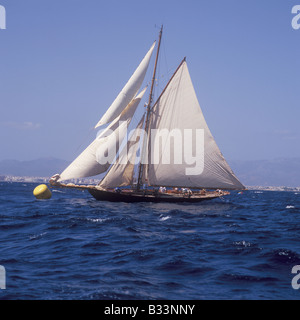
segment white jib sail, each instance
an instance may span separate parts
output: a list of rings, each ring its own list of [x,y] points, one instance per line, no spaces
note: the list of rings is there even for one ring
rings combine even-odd
[[[151,145],[149,154],[148,177],[150,185],[157,186],[165,186],[199,188],[205,188],[244,189],[244,187],[235,176],[219,149],[207,125],[195,93],[185,60],[154,107],[150,125],[151,131]]]
[[[91,143],[61,174],[58,181],[61,181],[79,178],[95,176],[104,172],[107,171],[121,144],[127,133],[127,128],[130,123],[138,105],[140,102],[147,88],[145,88],[123,111],[120,116]]]
[[[151,57],[153,51],[155,46],[155,41],[154,43],[144,58],[127,83],[109,108],[95,127],[96,128],[100,126],[108,123],[114,120],[130,102],[139,90],[144,80],[149,64]]]
[[[137,151],[140,144],[140,139],[143,132],[142,128],[144,121],[144,115],[128,141],[126,146],[121,151],[117,160],[100,183],[100,186],[104,188],[113,188],[123,186],[128,186],[133,184],[134,169],[136,162]]]

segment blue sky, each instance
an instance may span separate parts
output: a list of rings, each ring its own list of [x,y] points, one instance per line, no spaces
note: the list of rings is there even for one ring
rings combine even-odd
[[[29,160],[44,157],[54,157],[72,161],[97,134],[92,129],[118,94],[158,35],[160,25],[164,24],[164,31],[159,72],[160,84],[174,71],[183,57],[187,56],[188,66],[200,104],[208,124],[224,156],[231,160],[251,160],[300,157],[300,76],[300,30],[294,30],[291,25],[293,5],[300,4],[300,0],[214,0],[129,0],[125,1],[117,0],[104,1],[100,0],[0,0],[0,5],[6,6],[7,30],[0,30],[0,159]],[[150,71],[144,83],[150,82]]]

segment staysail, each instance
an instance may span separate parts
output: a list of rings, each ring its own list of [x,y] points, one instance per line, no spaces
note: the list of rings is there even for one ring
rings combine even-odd
[[[144,80],[149,64],[151,57],[153,51],[155,46],[155,41],[147,53],[144,58],[127,83],[109,108],[95,127],[96,128],[100,126],[108,123],[114,120],[130,102],[138,92]]]
[[[153,186],[185,187],[196,188],[229,189],[244,189],[244,187],[235,176],[219,149],[207,125],[195,93],[188,69],[185,59],[153,107],[150,125],[151,136],[148,147],[149,151],[147,170],[148,183]]]
[[[117,118],[76,158],[62,173],[57,181],[62,181],[72,179],[94,176],[107,171],[111,164],[111,161],[106,161],[105,154],[107,150],[114,150],[116,155],[120,146],[127,133],[127,128],[130,123],[135,112],[147,88],[145,88],[123,111],[118,118]]]
[[[140,138],[142,134],[142,128],[144,121],[144,115],[128,141],[126,146],[122,150],[119,155],[118,158],[114,164],[103,179],[100,184],[101,187],[106,188],[112,188],[124,186],[128,186],[133,184],[133,181],[135,162],[140,141]]]

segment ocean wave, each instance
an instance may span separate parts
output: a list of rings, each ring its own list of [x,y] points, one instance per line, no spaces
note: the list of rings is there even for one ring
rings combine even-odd
[[[159,220],[161,221],[165,221],[171,218],[171,216],[160,216]]]
[[[291,288],[291,270],[294,265],[300,265],[300,253],[298,243],[300,223],[300,198],[292,192],[264,192],[260,194],[245,191],[242,196],[234,192],[224,201],[218,200],[195,205],[156,204],[152,203],[126,204],[95,201],[89,194],[70,190],[64,193],[59,192],[49,201],[35,201],[32,191],[32,185],[12,184],[0,184],[1,201],[0,206],[0,264],[7,269],[7,290],[2,290],[0,299],[74,299],[168,299],[258,299],[262,298],[299,299],[299,292]]]
[[[271,261],[277,264],[278,265],[283,265],[300,264],[300,255],[296,252],[292,250],[283,248],[281,249],[275,249],[264,254],[264,257],[268,258]]]

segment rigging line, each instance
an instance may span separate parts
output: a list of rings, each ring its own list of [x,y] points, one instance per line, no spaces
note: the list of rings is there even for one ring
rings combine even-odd
[[[157,67],[157,70],[155,78],[155,84],[153,88],[153,99],[152,103],[156,100],[159,94],[161,88],[160,83],[161,85],[161,80],[162,76],[160,75],[161,73],[161,68],[162,64],[161,59],[162,54],[161,51],[159,51]],[[163,39],[161,41],[163,44]]]
[[[163,46],[163,50],[165,62],[167,71],[167,75],[169,75],[170,72],[168,66],[167,57],[166,52],[165,39],[163,39],[163,44],[162,42]]]
[[[176,71],[175,71],[163,90],[160,95],[155,102],[151,108],[151,110],[153,110],[160,99],[168,87],[175,76],[177,72],[178,72],[182,65],[186,60],[186,57],[184,57],[184,58],[181,62],[179,66],[177,67]]]
[[[157,74],[161,76],[157,76],[156,86],[159,90],[157,91],[162,91],[167,83],[170,76],[171,74],[172,76],[175,70],[176,70],[177,66],[175,66],[170,69],[169,68],[168,61],[166,53],[165,39],[162,39],[161,43],[162,41],[163,52],[159,52],[161,53],[159,54],[160,58],[158,65],[159,72]],[[164,61],[166,70],[165,70],[164,74],[162,74],[160,75],[162,63],[162,54],[164,57]]]
[[[86,135],[82,140],[82,141],[79,145],[74,151],[75,154],[78,154],[84,145],[86,145],[86,143],[89,139],[90,141],[91,134],[93,130],[94,132],[94,127],[91,127],[88,131]],[[94,137],[93,141],[95,139]],[[82,149],[81,153],[83,151]]]
[[[154,68],[153,73],[151,86],[148,104],[147,109],[147,113],[145,125],[144,129],[148,132],[149,128],[150,128],[149,124],[151,116],[150,112],[152,103],[153,101],[153,92],[155,81],[157,65],[159,54],[161,41],[163,29],[162,25],[160,30],[159,37],[159,38],[156,56]],[[137,184],[137,190],[141,190],[140,189],[142,183],[144,166],[141,162],[140,162],[139,169],[139,174]],[[146,143],[148,143],[149,142],[144,139],[143,140],[143,149],[146,148]],[[145,154],[143,151],[141,159],[142,157],[142,160]]]

